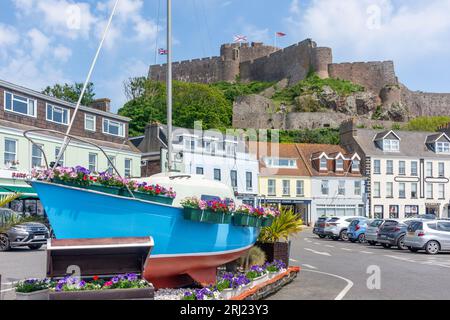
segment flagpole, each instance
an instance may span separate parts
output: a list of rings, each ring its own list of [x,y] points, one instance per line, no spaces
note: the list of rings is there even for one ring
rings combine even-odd
[[[168,171],[171,172],[173,168],[172,151],[173,151],[172,142],[172,130],[173,132],[172,123],[172,105],[173,101],[172,92],[172,0],[167,0],[167,129],[168,151]]]

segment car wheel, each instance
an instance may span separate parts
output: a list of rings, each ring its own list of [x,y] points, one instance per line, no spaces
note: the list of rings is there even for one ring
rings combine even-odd
[[[361,244],[366,242],[365,234],[360,234],[358,238],[359,243],[361,243]]]
[[[344,229],[342,232],[341,230],[340,236],[339,238],[344,241],[348,241],[349,239],[347,233],[346,229],[345,231]]]
[[[326,236],[324,235],[319,235],[319,238],[322,239],[326,238]]]
[[[419,250],[420,249],[409,247],[408,246],[409,251],[414,252],[412,253],[417,253]]]
[[[402,236],[398,239],[397,244],[398,248],[401,250],[406,250],[408,249],[406,245],[404,243],[405,236]]]
[[[384,243],[382,244],[383,248],[388,249],[392,248],[391,247],[391,245],[390,244],[386,244]]]
[[[333,239],[331,240],[337,241],[341,238],[334,236],[330,238]]]
[[[0,234],[0,251],[9,251],[11,248],[10,242],[8,236],[5,234]]]
[[[30,250],[38,250],[44,245],[30,245],[28,246]]]
[[[439,253],[440,249],[440,244],[438,242],[434,241],[430,241],[426,244],[425,249],[428,254],[435,255]]]

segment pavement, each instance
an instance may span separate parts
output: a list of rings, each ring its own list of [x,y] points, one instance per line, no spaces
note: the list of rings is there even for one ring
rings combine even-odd
[[[445,300],[450,298],[450,253],[443,253],[436,256],[431,256],[424,253],[413,253],[396,249],[385,249],[380,246],[372,247],[368,245],[322,239],[312,234],[312,229],[308,228],[292,240],[291,255],[291,264],[302,267],[300,274],[293,282],[267,300],[417,300],[421,299],[430,300]],[[31,277],[44,278],[46,273],[46,251],[43,247],[40,251],[31,251],[27,249],[18,249],[8,252],[0,252],[0,273],[2,277],[1,299],[14,299],[14,294],[11,285],[13,281]]]

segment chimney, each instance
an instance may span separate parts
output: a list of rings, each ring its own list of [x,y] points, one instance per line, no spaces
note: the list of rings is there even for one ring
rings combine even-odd
[[[157,122],[154,122],[146,126],[145,132],[144,143],[145,152],[155,152],[160,151],[161,147],[165,147],[161,142],[160,138],[161,139],[165,140],[163,136],[162,137],[160,133],[161,128],[161,124]]]
[[[106,112],[110,112],[111,100],[107,98],[103,98],[101,99],[97,99],[93,101],[90,105],[91,108],[102,111]]]

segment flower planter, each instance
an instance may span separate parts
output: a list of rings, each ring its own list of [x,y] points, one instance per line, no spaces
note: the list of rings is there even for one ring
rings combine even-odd
[[[73,187],[86,189],[87,187],[88,189],[88,185],[81,184],[73,182],[60,180],[58,179],[54,179],[53,182],[57,184]]]
[[[241,295],[245,293],[252,288],[252,284],[250,282],[249,284],[242,286],[240,286],[237,290],[237,295]]]
[[[82,300],[86,301],[93,300],[154,300],[154,288],[150,284],[148,288],[134,289],[116,289],[110,290],[88,291],[60,292],[50,292],[50,297],[49,297],[51,301],[78,300]]]
[[[235,226],[252,227],[261,227],[262,225],[262,220],[258,217],[245,214],[238,213],[233,215],[233,223]]]
[[[263,284],[269,280],[268,275],[267,273],[259,277],[254,279],[251,283],[251,287],[253,288]]]
[[[229,300],[234,297],[238,295],[236,289],[231,288],[229,289],[225,289],[221,292],[220,293],[220,298],[224,300]]]
[[[280,260],[281,261],[287,266],[289,266],[290,250],[290,243],[286,242],[267,243],[263,243],[259,242],[256,245],[265,252],[267,260],[268,261],[272,262],[276,260]]]
[[[280,274],[281,274],[281,271],[277,271],[279,272],[268,272],[268,279],[270,280],[274,278]]]
[[[266,217],[262,219],[262,227],[269,227],[273,224],[274,218],[272,217]]]
[[[125,192],[123,188],[122,188],[111,186],[104,186],[100,184],[94,184],[90,186],[89,185],[89,189],[95,191],[108,194],[114,195],[118,195],[123,196],[126,194],[128,194],[128,192],[125,188]]]
[[[49,289],[45,289],[47,290],[43,290],[29,293],[22,293],[16,292],[16,300],[25,301],[38,301],[38,300],[42,301],[49,300],[50,289],[49,291]]]
[[[139,199],[163,204],[172,205],[174,200],[173,198],[162,196],[155,196],[148,193],[136,191],[133,192],[133,193],[136,198]]]
[[[211,211],[206,211],[198,209],[188,208],[184,208],[184,219],[189,220],[196,222],[208,223],[215,224],[230,224],[232,220],[232,216],[229,214],[220,213],[216,213]]]

